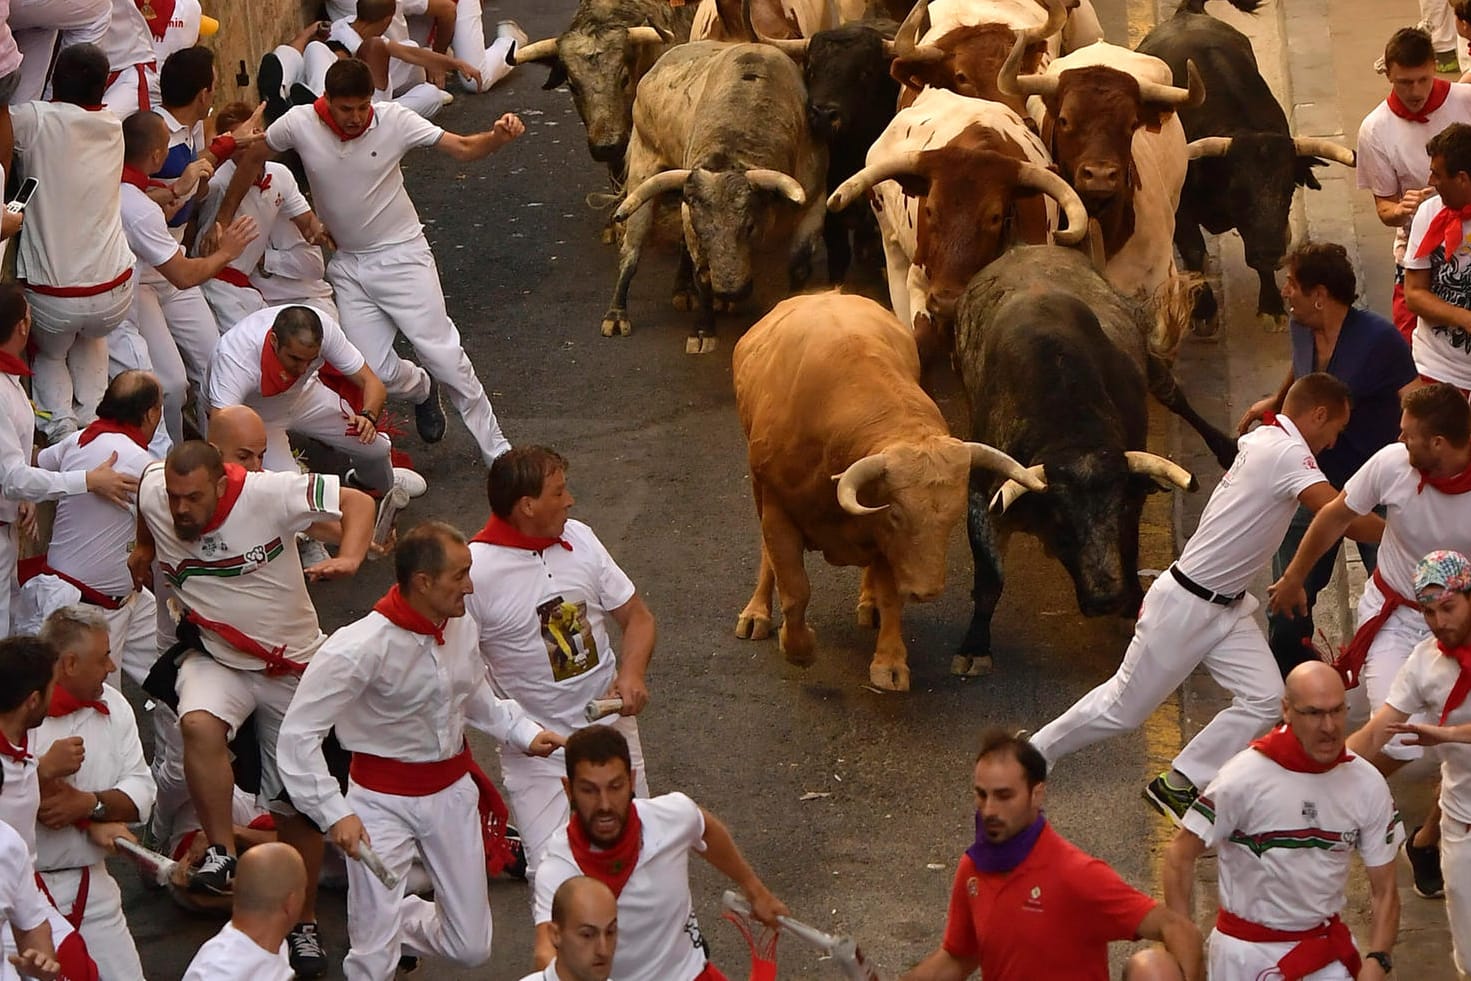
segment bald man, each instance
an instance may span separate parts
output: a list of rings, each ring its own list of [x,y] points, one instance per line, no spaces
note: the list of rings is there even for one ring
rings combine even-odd
[[[1323,661],[1300,664],[1287,677],[1281,707],[1285,721],[1228,762],[1192,806],[1167,850],[1164,883],[1166,904],[1189,916],[1196,861],[1207,848],[1219,849],[1219,912],[1208,945],[1211,978],[1254,978],[1280,971],[1282,976],[1327,981],[1378,981],[1389,974],[1400,915],[1394,857],[1404,834],[1385,779],[1368,760],[1345,752],[1346,692],[1337,671]],[[1370,884],[1373,908],[1369,952],[1361,957],[1349,930],[1341,918],[1352,850],[1360,853]]]
[[[183,981],[228,981],[246,977],[254,981],[290,981],[293,977],[285,942],[302,909],[306,888],[306,869],[296,849],[281,843],[266,843],[252,848],[240,856],[235,877],[232,918],[219,933],[200,948],[183,977]]]
[[[557,957],[542,971],[527,976],[521,981],[609,981],[617,937],[617,900],[610,888],[599,880],[588,876],[576,876],[565,881],[554,894],[551,913],[551,938]]]

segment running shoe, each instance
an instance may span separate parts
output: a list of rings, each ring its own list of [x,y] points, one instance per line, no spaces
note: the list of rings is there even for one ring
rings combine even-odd
[[[426,398],[415,406],[415,423],[418,434],[425,443],[437,443],[444,438],[446,427],[446,419],[441,399],[440,386],[437,380],[431,378],[430,389]]]
[[[1170,783],[1167,771],[1158,776],[1147,785],[1142,794],[1148,803],[1177,826],[1182,827],[1184,817],[1199,796],[1198,790],[1192,786],[1179,788]]]
[[[1412,843],[1419,829],[1417,827],[1409,833],[1404,844],[1404,852],[1412,869],[1413,887],[1416,894],[1423,898],[1430,899],[1444,896],[1444,880],[1441,865],[1441,860],[1438,846],[1417,846]]]
[[[235,857],[228,854],[223,846],[213,845],[206,850],[198,868],[191,873],[189,880],[189,891],[207,893],[222,896],[230,896],[233,892],[233,883],[237,861]]]
[[[1461,74],[1461,68],[1456,51],[1436,52],[1436,72],[1446,74]]]
[[[523,841],[516,826],[507,824],[506,829],[506,838],[514,857],[502,870],[505,875],[522,880],[526,880],[528,867]]]
[[[319,937],[316,923],[299,923],[286,937],[290,965],[297,978],[319,978],[326,974],[328,966],[327,958]]]

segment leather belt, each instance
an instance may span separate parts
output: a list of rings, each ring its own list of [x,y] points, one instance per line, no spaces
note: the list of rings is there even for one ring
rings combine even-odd
[[[1228,606],[1232,605],[1244,597],[1245,591],[1232,595],[1216,593],[1192,580],[1181,571],[1177,565],[1171,565],[1168,571],[1179,584],[1188,592],[1211,603],[1222,606]]]

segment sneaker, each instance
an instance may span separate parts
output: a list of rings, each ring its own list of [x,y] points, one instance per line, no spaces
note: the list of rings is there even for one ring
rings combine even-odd
[[[1444,882],[1438,846],[1415,846],[1412,841],[1420,828],[1416,827],[1407,837],[1404,844],[1404,851],[1412,870],[1414,892],[1423,898],[1430,899],[1444,896]]]
[[[268,122],[272,122],[284,114],[291,107],[284,94],[284,69],[278,57],[273,53],[268,53],[262,57],[257,73],[257,86],[259,98],[266,103],[264,118]]]
[[[286,937],[290,966],[297,978],[319,978],[326,974],[328,966],[327,958],[319,937],[316,923],[299,923]]]
[[[230,896],[233,892],[233,883],[237,861],[235,857],[228,854],[223,846],[213,845],[207,849],[197,869],[190,874],[188,887],[191,892],[208,893],[219,896]]]
[[[1195,787],[1178,788],[1169,782],[1167,771],[1158,776],[1147,785],[1142,794],[1148,803],[1177,826],[1182,827],[1184,817],[1199,796],[1199,792]]]
[[[527,877],[528,864],[526,858],[523,841],[516,826],[507,824],[506,829],[506,838],[514,857],[503,869],[504,875],[525,881]]]
[[[444,438],[446,427],[446,419],[442,404],[439,383],[431,378],[430,390],[425,400],[415,406],[415,424],[418,435],[426,443],[437,443]]]
[[[454,95],[450,92],[444,89],[438,90],[442,107],[446,107],[453,103],[454,99]]]
[[[1461,68],[1456,51],[1436,52],[1436,72],[1446,74],[1461,74]]]
[[[406,467],[393,467],[393,479],[392,488],[401,490],[410,499],[418,498],[427,492],[427,482],[418,472]],[[346,473],[343,479],[348,486],[378,498],[386,495],[371,487],[361,480],[355,468],[351,468]]]
[[[496,38],[512,38],[518,47],[527,45],[529,41],[529,36],[516,20],[506,19],[498,22],[496,29]]]
[[[293,106],[310,105],[316,101],[318,94],[304,84],[298,82],[292,84],[288,91],[288,99]]]

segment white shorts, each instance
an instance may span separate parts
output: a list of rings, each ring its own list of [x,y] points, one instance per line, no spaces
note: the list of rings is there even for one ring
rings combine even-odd
[[[1208,977],[1213,981],[1270,981],[1283,978],[1275,965],[1297,944],[1293,942],[1251,943],[1213,930],[1207,939],[1208,955]],[[1353,981],[1353,977],[1344,965],[1336,962],[1303,977],[1302,981]]]

